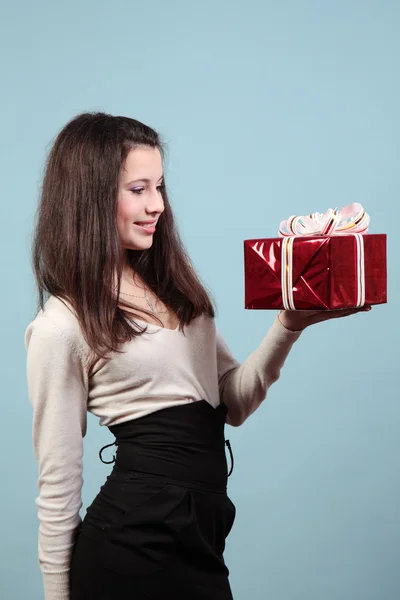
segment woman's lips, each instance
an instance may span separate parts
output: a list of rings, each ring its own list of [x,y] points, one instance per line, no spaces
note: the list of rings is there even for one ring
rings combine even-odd
[[[134,223],[134,225],[147,234],[154,234],[154,233],[156,229],[155,225],[147,225],[136,223]]]

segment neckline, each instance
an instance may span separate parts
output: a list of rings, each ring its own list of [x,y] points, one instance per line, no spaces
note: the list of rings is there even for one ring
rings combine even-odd
[[[144,320],[135,317],[133,320],[145,325],[156,330],[164,330],[172,332],[178,332],[180,324],[179,321],[177,327],[173,329],[166,327],[162,327]],[[49,299],[48,297],[48,303],[51,299],[59,301],[65,305],[65,301],[57,296],[53,295],[50,295]],[[67,301],[66,301],[71,311],[72,307],[71,302]],[[75,315],[75,311],[73,311],[74,316]]]

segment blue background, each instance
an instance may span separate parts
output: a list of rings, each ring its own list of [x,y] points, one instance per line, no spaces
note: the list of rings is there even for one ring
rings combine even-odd
[[[158,129],[169,145],[166,173],[172,203],[183,238],[201,277],[214,294],[219,308],[217,324],[234,354],[241,361],[259,344],[276,314],[244,310],[243,238],[275,236],[280,221],[292,214],[325,211],[328,207],[359,200],[371,215],[371,233],[388,233],[388,304],[361,315],[316,326],[303,333],[263,406],[240,428],[228,430],[237,464],[228,489],[237,507],[237,521],[228,541],[226,554],[235,600],[397,600],[400,596],[399,369],[399,249],[398,245],[400,128],[399,111],[400,4],[394,0],[358,1],[201,1],[105,2],[87,0],[1,3],[1,149],[2,397],[0,531],[0,596],[9,600],[42,599],[42,583],[37,563],[36,468],[31,443],[31,410],[26,389],[23,333],[36,308],[29,250],[32,224],[45,155],[59,129],[76,113],[96,109],[132,116]],[[91,501],[111,468],[99,462],[98,449],[113,438],[91,415],[85,444],[84,509]]]

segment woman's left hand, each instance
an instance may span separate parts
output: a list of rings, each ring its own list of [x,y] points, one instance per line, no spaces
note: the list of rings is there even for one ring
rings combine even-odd
[[[278,317],[283,326],[287,329],[293,331],[300,331],[311,325],[321,322],[336,318],[340,318],[371,310],[371,305],[366,305],[360,308],[333,310],[298,310],[294,311],[290,310],[283,310],[279,313]]]

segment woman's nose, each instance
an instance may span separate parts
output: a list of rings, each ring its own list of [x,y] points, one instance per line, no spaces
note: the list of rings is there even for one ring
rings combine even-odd
[[[159,213],[163,212],[164,208],[164,202],[162,196],[159,191],[153,191],[149,197],[148,203],[146,208],[148,213]]]

